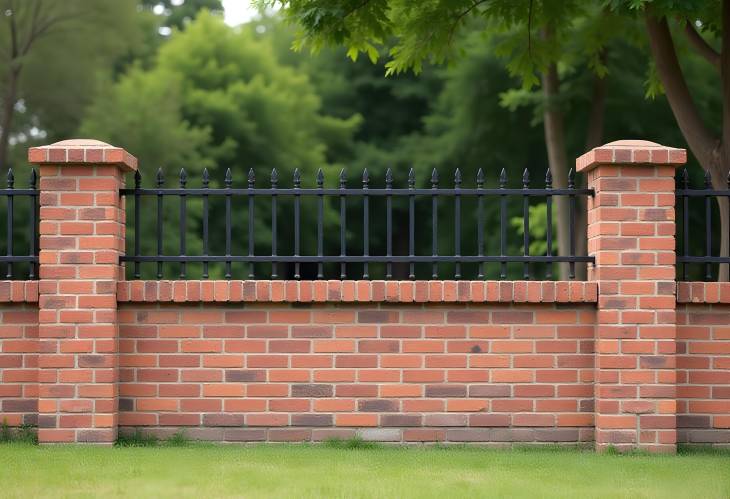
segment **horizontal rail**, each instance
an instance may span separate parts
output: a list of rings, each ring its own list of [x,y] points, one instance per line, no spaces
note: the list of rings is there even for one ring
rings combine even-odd
[[[256,196],[288,195],[295,196],[338,196],[342,195],[351,196],[407,196],[414,195],[431,196],[435,195],[444,196],[541,196],[595,195],[595,191],[591,189],[521,189],[517,188],[503,189],[496,188],[484,189],[470,189],[438,188],[434,189],[422,188],[417,189],[399,188],[386,189],[374,188],[362,189],[342,188],[303,188],[299,189],[291,188],[254,188],[250,189],[244,188],[192,188],[188,189],[176,188],[144,188],[136,189],[127,188],[119,190],[121,195],[132,195],[136,194],[149,196],[184,195],[207,196],[213,195]]]
[[[352,256],[325,255],[321,256],[311,255],[288,256],[284,255],[181,255],[131,256],[127,255],[119,257],[121,261],[136,262],[254,262],[269,263],[273,262],[288,263],[385,263],[389,262],[398,263],[428,263],[437,262],[452,263],[456,262],[473,263],[483,262],[488,263],[516,263],[533,262],[537,263],[586,262],[591,263],[595,261],[594,257],[588,256],[480,256],[471,255],[451,256],[422,256],[384,255]]]

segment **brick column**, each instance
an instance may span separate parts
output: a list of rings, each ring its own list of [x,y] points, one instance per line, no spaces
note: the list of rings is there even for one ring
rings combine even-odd
[[[600,450],[610,446],[620,449],[640,448],[653,451],[672,452],[676,450],[676,383],[675,360],[676,338],[674,169],[686,162],[686,151],[643,141],[617,141],[592,150],[576,160],[577,171],[587,173],[588,185],[596,190],[595,198],[588,203],[588,252],[596,258],[596,267],[589,269],[589,279],[598,282],[598,307],[595,337],[595,415],[596,447]]]
[[[66,442],[93,442],[111,444],[116,438],[118,403],[117,398],[118,364],[117,281],[124,277],[118,258],[124,250],[124,207],[118,191],[124,184],[123,173],[136,170],[136,159],[123,150],[94,140],[71,140],[29,149],[29,162],[40,166],[39,375],[39,441],[43,443]]]

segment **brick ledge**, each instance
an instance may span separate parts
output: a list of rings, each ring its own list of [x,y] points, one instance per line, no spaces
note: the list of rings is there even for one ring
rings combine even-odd
[[[715,303],[730,304],[730,282],[677,282],[677,303]]]
[[[0,280],[0,303],[10,303],[29,302],[33,303],[38,302],[38,280],[20,280],[16,281],[4,280]]]
[[[593,282],[561,281],[347,281],[332,280],[326,281],[270,281],[266,280],[254,281],[231,280],[192,281],[123,281],[118,283],[118,302],[341,302],[446,303],[450,302],[555,303],[595,303],[597,299],[597,284]]]

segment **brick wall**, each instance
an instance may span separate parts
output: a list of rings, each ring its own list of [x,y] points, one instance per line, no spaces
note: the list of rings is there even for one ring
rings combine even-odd
[[[681,283],[679,288],[677,327],[677,423],[679,441],[695,444],[730,444],[730,284],[726,283]]]
[[[0,281],[0,419],[10,426],[37,425],[38,377],[38,317],[37,300],[37,283]]]
[[[556,302],[556,283],[536,283],[538,290],[531,304],[526,295],[515,302],[511,283],[502,290],[503,303],[482,299],[477,302],[445,303],[442,296],[420,304],[393,294],[390,302],[369,301],[347,302],[329,296],[327,303],[271,303],[270,298],[249,303],[175,303],[174,294],[166,291],[172,283],[152,284],[146,289],[149,303],[124,303],[120,308],[120,427],[147,427],[164,436],[181,427],[193,438],[233,441],[280,440],[315,440],[359,434],[369,439],[402,442],[440,441],[461,442],[588,442],[593,440],[593,340],[594,308],[595,288],[578,283],[560,285],[564,303]],[[224,296],[245,283],[207,283],[211,302],[217,284]],[[272,283],[259,282],[265,298]],[[475,288],[488,286],[484,283],[465,283]],[[386,289],[386,283],[373,283],[376,288]],[[409,281],[398,286],[417,287]],[[131,283],[141,290],[144,283]]]
[[[117,191],[137,161],[121,149],[93,141],[70,141],[30,150],[30,162],[41,165],[39,282],[0,282],[0,418],[12,425],[38,422],[40,443],[75,442],[113,443],[118,432],[141,427],[165,436],[183,427],[190,437],[218,441],[299,441],[359,435],[367,439],[400,442],[510,442],[595,443],[596,447],[673,452],[677,443],[730,445],[730,283],[675,283],[673,172],[686,158],[685,151],[643,142],[617,142],[595,149],[576,161],[597,193],[588,206],[589,253],[596,257],[587,282],[395,281],[125,281],[117,259],[124,249],[124,205]]]

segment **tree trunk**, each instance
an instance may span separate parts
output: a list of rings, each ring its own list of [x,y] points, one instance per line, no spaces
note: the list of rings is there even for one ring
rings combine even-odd
[[[545,100],[544,113],[544,129],[548,158],[549,168],[553,178],[553,184],[555,188],[567,188],[567,157],[562,113],[555,101],[559,93],[559,78],[556,64],[551,63],[542,75],[542,87]],[[570,244],[570,233],[571,223],[569,213],[569,200],[564,196],[555,196],[554,201],[556,213],[558,244],[558,255],[565,256],[569,254]],[[559,266],[559,277],[563,280],[567,279],[569,266],[562,262]]]
[[[673,41],[666,18],[656,18],[648,8],[645,19],[652,54],[669,103],[678,125],[690,149],[704,169],[710,171],[714,189],[725,188],[725,184],[730,156],[727,146],[730,142],[730,37],[723,35],[721,59],[721,77],[723,101],[723,140],[716,138],[704,123],[696,107],[679,65]],[[730,217],[727,212],[727,200],[718,198],[721,224],[721,241],[720,256],[728,256],[730,227]],[[723,0],[723,25],[725,30],[730,28],[730,0]],[[720,265],[718,280],[727,281],[729,276],[728,265]]]

